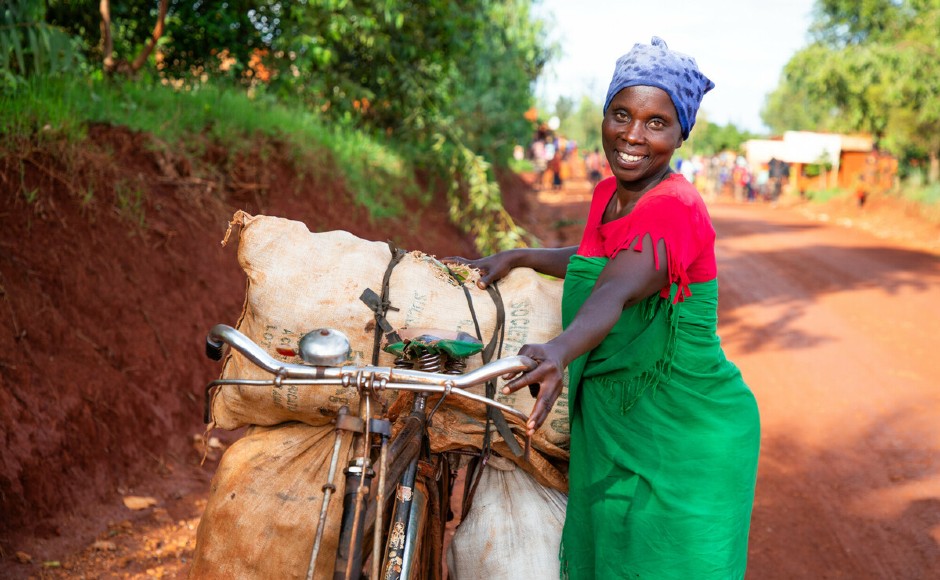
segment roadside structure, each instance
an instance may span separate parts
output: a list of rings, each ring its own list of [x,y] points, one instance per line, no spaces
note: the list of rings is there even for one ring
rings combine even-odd
[[[877,149],[871,136],[863,134],[850,135],[801,131],[786,131],[782,137],[767,139],[756,139],[745,142],[746,160],[752,172],[772,171],[775,164],[781,162],[786,164],[785,190],[798,192],[803,195],[810,191],[840,188],[857,193],[862,192],[866,195],[870,193],[888,191],[894,188],[897,176],[898,162],[894,157]]]

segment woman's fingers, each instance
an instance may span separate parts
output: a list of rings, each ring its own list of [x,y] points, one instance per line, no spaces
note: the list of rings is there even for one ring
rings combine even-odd
[[[531,345],[526,344],[519,350],[518,354],[530,358],[535,366],[519,374],[513,379],[508,381],[503,388],[503,394],[510,394],[526,386],[537,385],[545,380],[551,380],[550,369],[549,365],[544,365],[541,361],[538,350]]]
[[[550,409],[547,409],[543,399],[542,398],[537,399],[529,418],[527,425],[527,432],[532,437],[545,420]]]
[[[441,259],[441,262],[445,264],[455,264],[467,266],[481,270],[481,275],[476,284],[481,289],[486,289],[492,281],[492,276],[485,267],[476,261],[457,256],[452,256]]]
[[[540,382],[533,375],[531,371],[527,373],[524,373],[506,383],[502,390],[503,394],[511,394],[529,385]]]
[[[478,288],[484,289],[494,282],[494,281],[499,279],[498,270],[487,268],[489,267],[479,268],[480,272],[480,276],[477,282]]]
[[[525,344],[517,354],[531,358],[535,364],[534,368],[520,373],[505,384],[502,390],[502,394],[511,394],[525,387],[529,387],[531,394],[537,399],[527,422],[527,433],[532,436],[547,418],[563,388],[563,376],[564,368],[556,362],[546,345],[537,345]],[[504,375],[504,379],[509,378]]]
[[[543,424],[552,408],[557,397],[554,393],[554,388],[551,392],[543,391],[537,399],[530,415],[527,425],[527,431],[530,436],[534,434],[537,429]]]

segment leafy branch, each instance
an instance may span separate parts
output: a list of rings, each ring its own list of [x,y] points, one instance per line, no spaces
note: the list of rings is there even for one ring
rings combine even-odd
[[[78,69],[82,61],[79,44],[77,40],[60,28],[52,26],[43,21],[44,12],[41,4],[30,0],[8,0],[0,13],[0,85],[14,85],[32,75],[46,74],[53,75]]]

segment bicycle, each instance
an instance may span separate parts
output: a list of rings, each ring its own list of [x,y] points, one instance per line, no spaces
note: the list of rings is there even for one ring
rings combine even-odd
[[[429,454],[427,426],[448,397],[461,397],[512,416],[525,424],[529,418],[523,413],[494,399],[465,390],[536,366],[529,357],[515,356],[496,360],[465,373],[465,359],[483,346],[467,334],[428,330],[407,335],[397,347],[396,367],[345,365],[350,343],[338,330],[320,329],[305,334],[297,345],[303,364],[278,361],[240,331],[226,325],[215,325],[207,336],[206,355],[220,361],[226,344],[273,377],[269,380],[225,378],[210,382],[206,389],[206,423],[213,390],[221,386],[293,388],[354,387],[359,395],[358,409],[354,415],[346,405],[337,410],[334,443],[306,574],[308,579],[325,577],[317,568],[321,548],[328,533],[339,537],[333,577],[346,579],[435,577],[443,559],[442,538],[456,469],[449,454]],[[355,451],[346,465],[342,515],[340,529],[331,529],[327,521],[328,507],[338,489],[334,483],[341,456],[342,440],[351,432]],[[414,394],[409,414],[393,423],[380,401],[387,390]],[[527,460],[532,441],[526,435],[523,456]],[[377,407],[383,410],[376,417],[373,409]],[[371,545],[364,542],[371,535]]]

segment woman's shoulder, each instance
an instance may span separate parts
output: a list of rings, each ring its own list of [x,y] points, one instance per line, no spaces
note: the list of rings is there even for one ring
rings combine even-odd
[[[679,173],[672,173],[646,195],[641,198],[641,203],[645,202],[650,205],[680,205],[698,210],[704,209],[704,201],[695,186]]]
[[[679,173],[671,173],[652,191],[658,195],[671,196],[686,202],[696,202],[701,201],[701,196],[695,187],[686,177]]]

